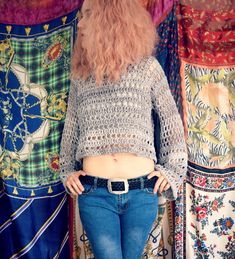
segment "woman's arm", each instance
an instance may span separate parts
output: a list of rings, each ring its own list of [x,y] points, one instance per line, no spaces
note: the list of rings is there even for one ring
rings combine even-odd
[[[170,90],[168,84],[167,79],[159,63],[155,60],[152,68],[154,79],[151,91],[152,95],[153,109],[158,114],[160,121],[160,146],[159,163],[155,164],[155,170],[160,172],[166,179],[170,185],[170,188],[162,193],[164,197],[170,200],[175,200],[177,197],[177,192],[185,177],[187,168],[187,153],[184,132],[182,121]]]
[[[60,149],[60,167],[61,171],[60,174],[61,180],[63,181],[65,188],[65,182],[68,176],[75,172],[75,168],[76,160],[75,155],[76,157],[76,152],[79,136],[79,130],[77,110],[77,86],[74,80],[71,83],[71,87],[69,93],[67,109],[65,122],[62,137]]]

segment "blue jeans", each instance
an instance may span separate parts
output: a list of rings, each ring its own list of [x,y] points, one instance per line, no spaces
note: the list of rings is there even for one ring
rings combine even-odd
[[[145,244],[157,214],[158,204],[158,198],[157,194],[153,194],[153,188],[146,188],[131,190],[127,193],[123,194],[113,194],[109,192],[107,188],[102,188],[85,184],[83,184],[85,191],[78,197],[80,217],[93,251],[95,259],[140,259],[144,249]]]

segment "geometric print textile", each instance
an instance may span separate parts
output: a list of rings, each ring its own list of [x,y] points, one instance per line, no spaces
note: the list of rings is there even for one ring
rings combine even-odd
[[[61,16],[32,25],[0,24],[0,188],[0,258],[64,258],[69,258],[68,203],[64,188],[59,177],[59,148],[65,116],[68,93],[70,85],[69,73],[72,45],[75,37],[77,18],[77,10],[71,11]]]
[[[48,193],[48,185],[38,190],[27,188],[14,187],[14,182],[12,185],[4,183],[4,189],[2,179],[0,182],[0,209],[1,213],[0,222],[0,258],[19,258],[26,259],[59,258],[64,259],[69,257],[68,227],[67,224],[68,213],[67,200],[67,195],[65,194],[63,185],[59,183],[50,185],[50,189],[54,191]]]
[[[0,74],[0,154],[1,158],[0,163],[1,177],[5,180],[14,178],[20,186],[28,186],[35,187],[59,181],[59,147],[63,126],[66,108],[66,101],[70,83],[69,78],[69,74],[71,51],[71,44],[75,36],[75,30],[76,10],[68,15],[63,16],[49,22],[33,26],[7,25],[1,24],[0,29],[0,39],[2,63]]]

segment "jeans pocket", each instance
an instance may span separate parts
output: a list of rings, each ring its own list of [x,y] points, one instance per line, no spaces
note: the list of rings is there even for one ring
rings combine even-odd
[[[83,190],[82,195],[87,195],[91,193],[95,190],[95,186],[94,185],[84,184],[83,183],[84,191]]]
[[[153,189],[155,188],[147,187],[149,188],[144,188],[143,191],[151,195],[156,195],[153,193]]]

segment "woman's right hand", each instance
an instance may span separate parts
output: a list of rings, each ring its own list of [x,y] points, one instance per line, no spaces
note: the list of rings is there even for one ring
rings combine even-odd
[[[71,194],[75,196],[82,194],[82,193],[84,190],[84,188],[79,179],[80,175],[84,176],[87,174],[84,171],[80,170],[78,171],[77,171],[68,176],[67,180],[66,180],[65,184]]]

